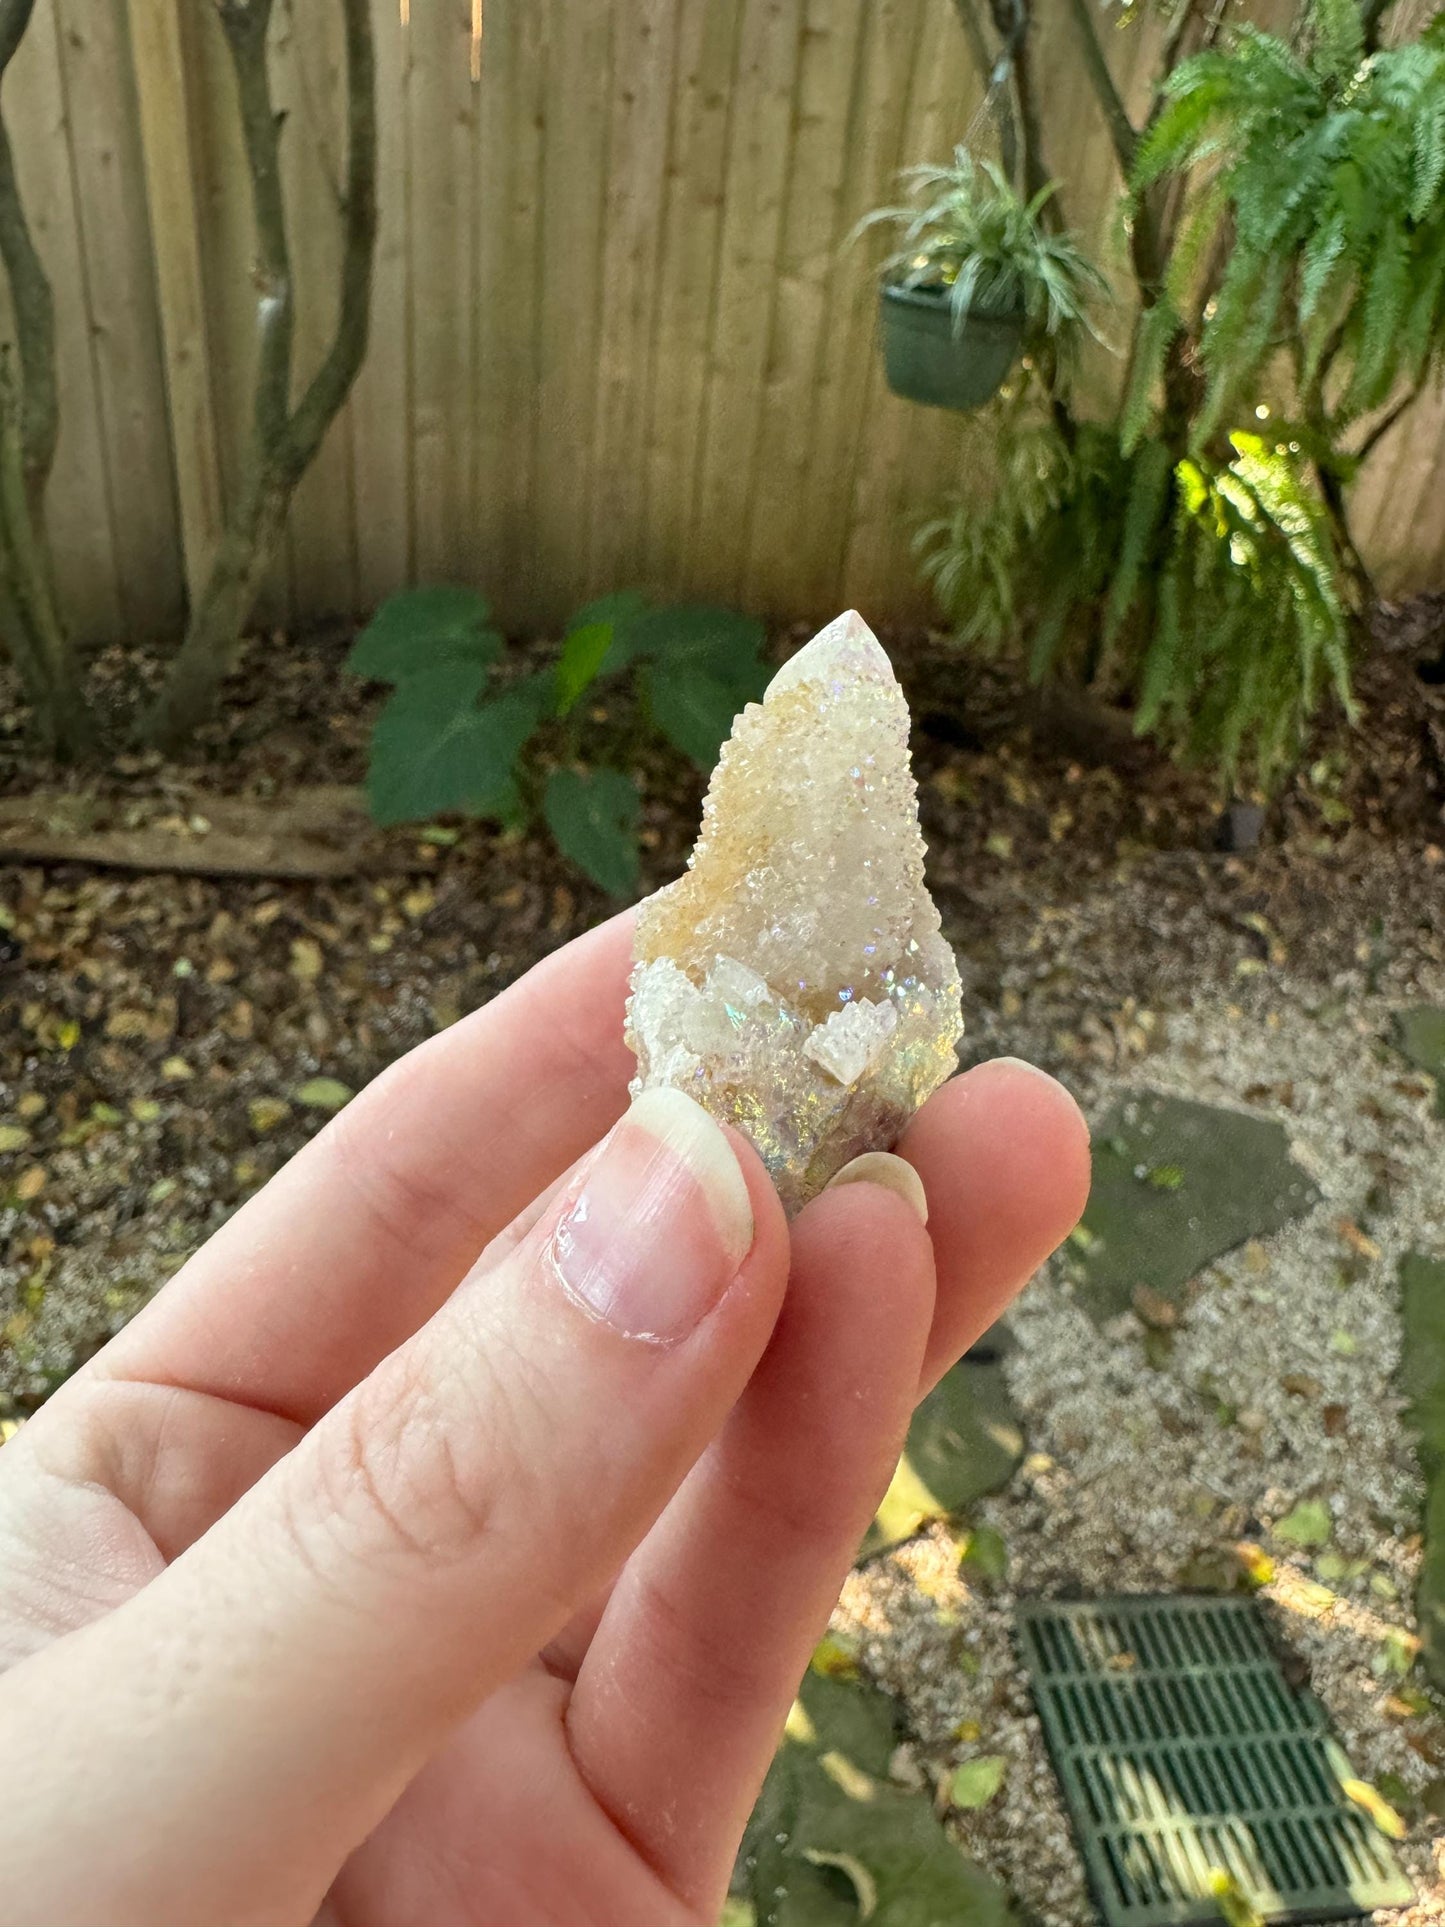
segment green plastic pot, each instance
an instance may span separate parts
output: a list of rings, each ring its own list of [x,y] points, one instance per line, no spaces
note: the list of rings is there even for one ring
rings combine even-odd
[[[947,288],[908,288],[887,284],[881,289],[880,316],[886,376],[890,389],[902,398],[922,404],[964,411],[980,408],[995,395],[1020,354],[1025,329],[1022,312],[969,311],[961,331],[956,331]]]

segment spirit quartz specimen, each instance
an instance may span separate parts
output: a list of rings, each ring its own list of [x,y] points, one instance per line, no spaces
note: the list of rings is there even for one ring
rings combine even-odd
[[[855,1155],[892,1146],[916,1108],[952,1073],[962,1024],[958,969],[923,879],[924,848],[907,748],[909,713],[887,657],[862,618],[852,611],[838,618],[779,671],[762,700],[739,715],[707,791],[701,832],[687,873],[641,906],[626,1033],[639,1065],[632,1092],[664,1085],[681,1089],[752,1140],[791,1215]]]

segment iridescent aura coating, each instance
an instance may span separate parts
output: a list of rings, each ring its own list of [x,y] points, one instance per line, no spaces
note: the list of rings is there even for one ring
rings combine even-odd
[[[887,656],[859,615],[840,616],[781,669],[763,698],[740,714],[712,778],[689,872],[641,906],[626,1035],[639,1063],[632,1090],[676,1086],[747,1135],[765,1162],[791,1215],[843,1165],[864,1150],[890,1148],[919,1104],[952,1073],[962,1022],[957,968],[923,878],[924,848],[907,748],[909,713]]]

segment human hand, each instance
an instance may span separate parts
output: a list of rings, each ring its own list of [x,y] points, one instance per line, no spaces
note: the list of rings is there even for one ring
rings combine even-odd
[[[898,1147],[927,1192],[929,1228],[899,1191],[864,1181],[830,1188],[788,1227],[756,1155],[684,1098],[650,1098],[594,1153],[623,1110],[631,1061],[620,1039],[631,921],[624,917],[583,939],[375,1080],[0,1452],[0,1754],[8,1768],[0,1831],[6,1921],[29,1927],[711,1927],[739,1839],[805,1664],[895,1462],[914,1402],[991,1321],[1077,1218],[1087,1190],[1087,1134],[1071,1098],[1041,1073],[1004,1061],[970,1071],[931,1098]]]

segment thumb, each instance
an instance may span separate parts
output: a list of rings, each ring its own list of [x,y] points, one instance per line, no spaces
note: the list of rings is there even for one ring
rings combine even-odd
[[[758,1160],[679,1092],[646,1093],[509,1247],[500,1240],[443,1309],[345,1398],[209,1532],[119,1610],[29,1659],[0,1682],[0,1737],[28,1771],[0,1811],[9,1918],[112,1926],[224,1916],[229,1923],[309,1920],[340,1865],[460,1720],[542,1648],[628,1557],[720,1425],[763,1351],[787,1280],[787,1232]],[[54,1835],[55,1813],[84,1817],[85,1865]]]

